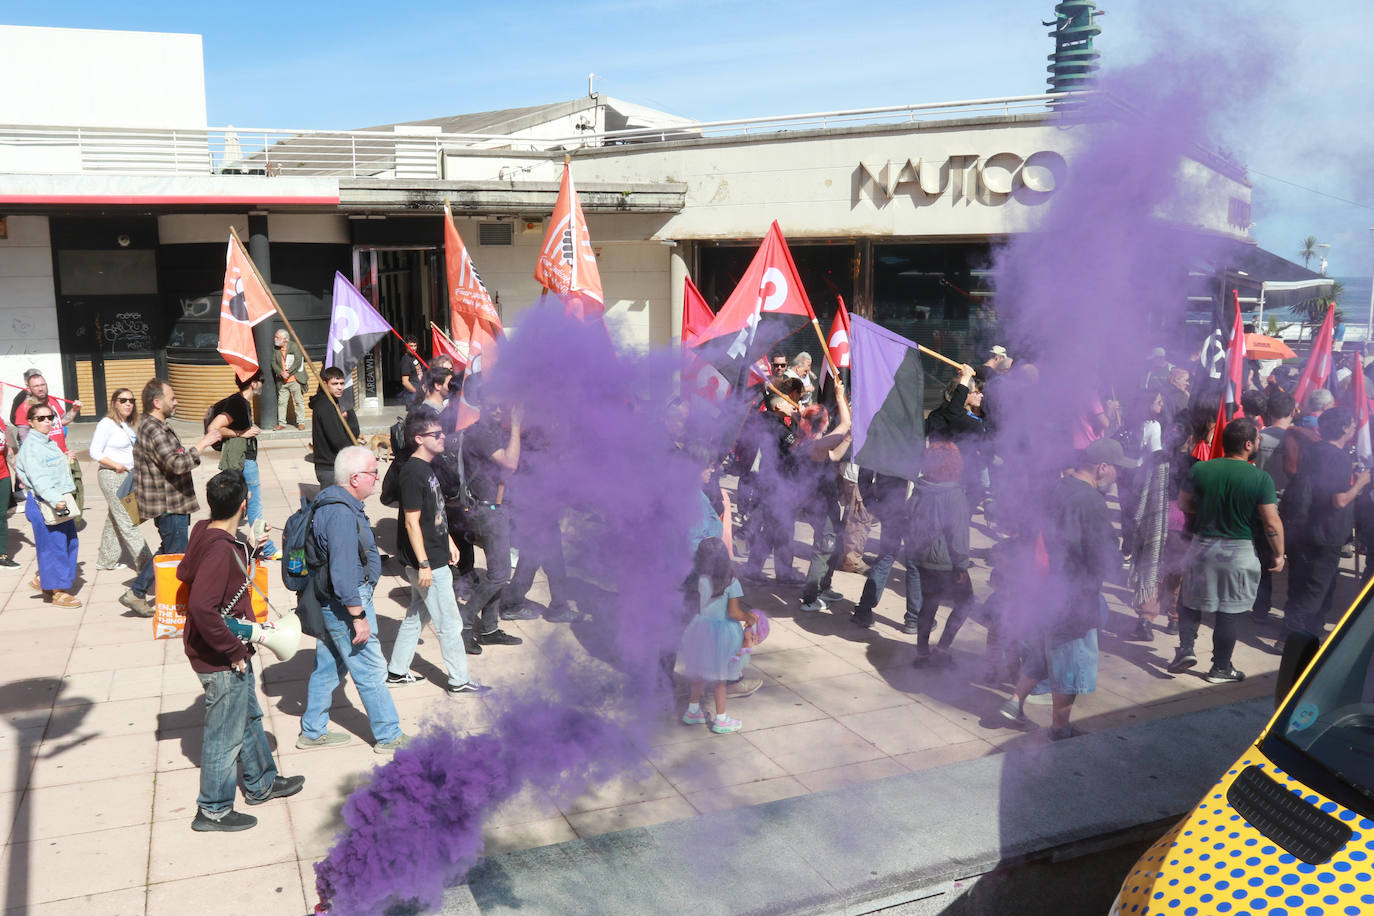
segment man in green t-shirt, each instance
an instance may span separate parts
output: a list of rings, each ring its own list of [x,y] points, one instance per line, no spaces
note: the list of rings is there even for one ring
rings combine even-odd
[[[1284,561],[1284,536],[1273,479],[1250,462],[1258,449],[1258,427],[1254,420],[1242,417],[1231,421],[1222,431],[1223,458],[1194,464],[1179,498],[1180,509],[1190,517],[1195,536],[1187,552],[1179,601],[1180,646],[1167,670],[1177,674],[1198,664],[1193,648],[1203,612],[1216,613],[1213,641],[1213,665],[1205,679],[1212,683],[1233,683],[1245,677],[1231,665],[1238,615],[1252,609],[1256,598],[1261,568],[1255,543],[1262,538],[1268,542],[1274,558],[1271,572],[1281,571]]]

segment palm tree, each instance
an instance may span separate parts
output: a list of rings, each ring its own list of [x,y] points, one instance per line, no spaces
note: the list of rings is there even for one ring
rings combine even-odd
[[[1310,259],[1318,254],[1317,246],[1318,242],[1317,238],[1309,235],[1302,240],[1302,248],[1298,254],[1304,259],[1304,267],[1310,269]]]

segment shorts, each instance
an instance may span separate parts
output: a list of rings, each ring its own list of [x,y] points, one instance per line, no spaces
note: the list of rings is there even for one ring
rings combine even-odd
[[[1180,606],[1203,612],[1239,613],[1251,610],[1256,598],[1261,572],[1259,558],[1253,543],[1247,540],[1207,537],[1196,537],[1188,549],[1179,601]]]
[[[1091,629],[1084,636],[1056,644],[1047,637],[1029,643],[1027,655],[1020,670],[1021,676],[1040,681],[1048,681],[1052,693],[1067,695],[1090,693],[1095,692],[1098,668],[1098,638],[1096,629]]]

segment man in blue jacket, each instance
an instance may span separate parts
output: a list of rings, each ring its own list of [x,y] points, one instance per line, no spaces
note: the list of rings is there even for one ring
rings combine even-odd
[[[398,714],[385,683],[386,663],[377,637],[373,590],[380,577],[380,557],[363,502],[377,486],[377,458],[366,447],[352,446],[340,450],[334,463],[335,484],[322,491],[317,498],[310,537],[324,562],[313,572],[311,584],[321,599],[326,637],[317,641],[315,666],[308,683],[306,706],[296,747],[302,749],[338,746],[351,740],[346,733],[327,731],[332,695],[346,673],[352,675],[368,715],[377,755],[390,755],[410,740],[401,731]]]

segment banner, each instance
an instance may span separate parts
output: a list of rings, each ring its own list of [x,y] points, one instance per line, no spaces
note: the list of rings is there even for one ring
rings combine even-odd
[[[1307,394],[1314,390],[1326,387],[1330,377],[1333,345],[1334,315],[1335,308],[1334,303],[1329,306],[1323,323],[1313,343],[1313,347],[1293,395],[1300,408]]]
[[[336,271],[333,288],[331,314],[325,366],[340,368],[345,374],[345,391],[339,406],[346,410],[356,404],[353,389],[353,371],[366,354],[387,334],[394,333],[390,325],[361,293],[340,273]]]
[[[860,317],[853,317],[851,328],[852,365],[851,374],[853,461],[863,468],[914,482],[918,478],[924,447],[924,376],[917,344]]]
[[[592,248],[584,214],[576,195],[569,164],[565,159],[560,190],[534,271],[534,278],[546,289],[563,297],[566,313],[582,320],[603,316],[605,309],[603,292],[595,253]]]
[[[260,371],[252,328],[275,313],[274,300],[261,282],[249,256],[243,249],[237,236],[231,233],[226,256],[226,267],[221,306],[218,351],[234,369],[239,380],[247,379]]]
[[[830,359],[823,368],[823,372],[828,373],[831,361],[840,370],[850,368],[850,322],[849,315],[842,297],[837,296],[838,307],[827,340],[827,347],[830,355]]]
[[[455,338],[461,336],[460,327],[471,328],[480,322],[491,337],[499,338],[503,332],[501,319],[456,228],[449,206],[444,204],[445,262],[450,311],[450,326],[455,332]]]
[[[468,361],[468,346],[466,340],[461,346],[446,335],[435,325],[431,323],[431,350],[432,356],[446,356],[453,360],[457,371],[462,371],[466,368]]]
[[[690,277],[684,277],[684,292],[680,341],[683,348],[691,347],[696,337],[710,325],[714,315],[706,301]]]

